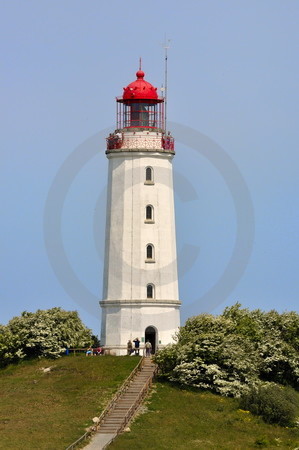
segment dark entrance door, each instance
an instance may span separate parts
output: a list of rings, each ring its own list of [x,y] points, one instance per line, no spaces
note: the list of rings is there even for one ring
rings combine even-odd
[[[156,348],[156,330],[154,327],[150,326],[146,328],[145,333],[145,342],[149,341],[151,343],[152,347],[152,354],[155,354]]]

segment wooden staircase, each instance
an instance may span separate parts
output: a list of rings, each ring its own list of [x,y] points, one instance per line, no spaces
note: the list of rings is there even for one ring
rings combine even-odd
[[[117,434],[121,433],[135,413],[146,395],[152,383],[152,380],[156,371],[156,365],[151,360],[151,358],[143,358],[138,371],[134,375],[123,387],[120,394],[109,410],[99,423],[98,428],[98,433],[113,434]]]
[[[152,361],[150,357],[143,357],[129,376],[125,381],[112,400],[102,413],[97,424],[93,429],[88,431],[76,441],[69,446],[66,450],[73,450],[83,443],[86,439],[91,438],[90,442],[83,448],[86,450],[105,450],[111,442],[123,431],[142,403],[152,384],[153,378],[157,370],[157,366]]]

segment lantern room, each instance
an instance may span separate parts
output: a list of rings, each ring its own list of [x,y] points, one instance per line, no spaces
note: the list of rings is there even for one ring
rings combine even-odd
[[[138,70],[136,74],[137,79],[124,88],[123,96],[118,98],[117,99],[117,129],[130,128],[143,128],[164,130],[164,98],[158,96],[156,88],[144,79],[145,74],[142,70]]]

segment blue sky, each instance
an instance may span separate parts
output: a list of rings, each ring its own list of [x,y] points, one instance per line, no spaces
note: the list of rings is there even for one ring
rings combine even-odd
[[[123,86],[134,80],[140,55],[147,80],[160,88],[164,78],[163,43],[166,35],[170,40],[168,72],[168,117],[177,140],[174,164],[178,252],[183,322],[189,315],[204,312],[220,313],[224,307],[239,302],[246,307],[298,311],[298,233],[299,227],[298,178],[298,95],[299,5],[295,0],[209,1],[187,0],[178,6],[168,0],[146,3],[134,0],[102,2],[62,1],[2,1],[0,18],[1,74],[1,247],[0,324],[25,310],[32,311],[58,306],[70,310],[77,309],[84,322],[98,334],[100,313],[96,300],[101,298],[105,212],[105,193],[107,165],[103,130],[115,128],[115,96],[121,95]],[[55,254],[54,216],[59,212],[53,203],[49,211],[48,194],[54,191],[61,205],[61,234],[66,257],[75,277],[82,287],[82,293],[73,283],[59,254]],[[242,237],[250,257],[241,252],[232,262],[236,277],[229,289],[215,290],[232,257],[239,225],[238,214],[242,216],[244,233]],[[44,217],[53,237],[53,245],[44,242]],[[59,172],[65,184],[62,188],[55,178]],[[230,179],[230,171],[234,167],[239,177]],[[248,195],[245,202],[242,193],[246,187]]]

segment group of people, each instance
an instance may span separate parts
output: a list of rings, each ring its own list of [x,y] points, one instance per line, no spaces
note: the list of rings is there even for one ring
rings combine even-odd
[[[133,342],[130,339],[127,344],[127,355],[131,355],[134,354],[138,356],[139,356],[140,346],[140,341],[137,336],[133,341]],[[148,339],[145,344],[146,356],[151,356],[152,348],[152,344],[151,344]],[[133,344],[134,342],[134,347],[133,349]]]
[[[168,132],[168,135],[163,137],[162,140],[162,148],[165,149],[170,150],[174,150],[174,140],[172,136],[171,137],[170,132]]]
[[[138,337],[133,340],[133,343],[132,342],[131,340],[128,341],[127,346],[127,355],[129,355],[129,356],[134,353],[135,355],[139,356],[140,346],[140,341]],[[133,344],[134,342],[134,347],[133,349]]]
[[[95,356],[102,355],[103,353],[103,348],[101,347],[94,348],[90,347],[86,350],[86,356]]]
[[[108,138],[107,139],[107,146],[108,150],[113,149],[117,149],[121,148],[122,142],[122,135],[120,132],[116,132],[114,133],[110,133]]]
[[[133,340],[133,343],[130,339],[127,344],[127,355],[133,355],[139,356],[140,348],[140,341],[138,337]],[[86,351],[86,356],[92,356],[103,355],[104,351],[103,347],[98,347],[96,348],[88,347]],[[145,344],[145,346],[146,356],[150,357],[152,352],[152,345],[148,339]]]

